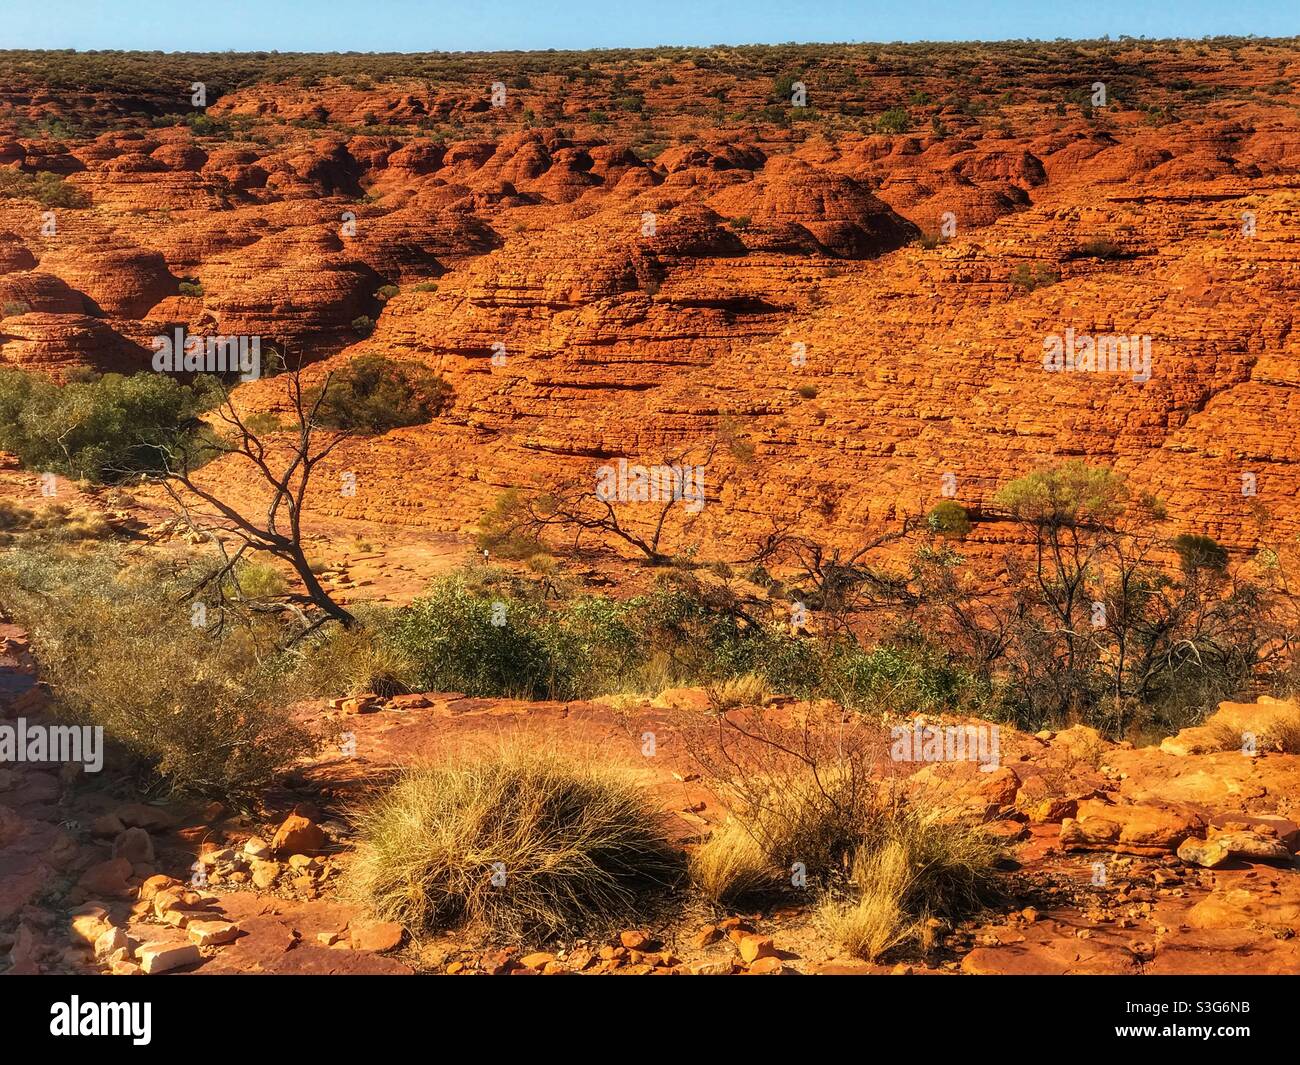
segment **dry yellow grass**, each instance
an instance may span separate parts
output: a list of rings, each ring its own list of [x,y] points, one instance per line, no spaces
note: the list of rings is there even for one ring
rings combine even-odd
[[[1246,731],[1250,731],[1254,738],[1254,749],[1262,753],[1267,752],[1300,754],[1300,704],[1278,701],[1272,704],[1271,711],[1259,714],[1257,723],[1249,730],[1244,730],[1239,722],[1228,720],[1211,720],[1207,723],[1214,741],[1219,750],[1227,751],[1243,749]]]
[[[901,806],[891,808],[857,849],[849,898],[826,898],[820,912],[830,932],[852,955],[872,961],[905,941],[922,939],[928,918],[956,919],[981,907],[994,891],[995,869],[1002,849],[976,826],[943,821],[928,813]]]
[[[750,776],[745,801],[737,806],[734,819],[713,833],[692,855],[690,869],[695,886],[714,902],[732,902],[788,884],[796,863],[816,881],[839,869],[841,857],[852,853],[855,842],[875,814],[867,793],[855,791],[846,779],[832,771],[823,772],[818,780],[802,777],[767,779]]]
[[[711,901],[722,903],[770,890],[775,886],[777,875],[774,863],[748,828],[733,819],[714,831],[707,841],[691,854],[689,864],[690,877],[696,888]]]
[[[869,960],[874,960],[907,938],[915,922],[904,912],[902,904],[911,874],[907,849],[898,841],[890,841],[875,851],[859,857],[855,878],[859,884],[859,896],[851,901],[827,897],[820,908],[820,914],[831,935],[853,956]]]
[[[546,936],[607,928],[645,915],[646,908],[679,877],[680,857],[665,841],[662,815],[622,773],[599,762],[549,750],[529,750],[519,742],[483,753],[454,755],[441,762],[412,769],[393,788],[357,816],[361,840],[349,877],[350,891],[384,919],[396,921],[415,934],[464,925],[512,936]]]
[[[758,707],[764,705],[769,694],[769,688],[766,679],[759,674],[751,672],[738,677],[728,678],[706,686],[705,691],[712,708],[719,712],[742,707]]]

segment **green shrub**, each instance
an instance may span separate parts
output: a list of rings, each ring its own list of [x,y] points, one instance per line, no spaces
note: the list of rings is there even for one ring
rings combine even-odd
[[[912,633],[903,633],[893,642],[866,652],[854,642],[801,638],[777,622],[745,620],[743,608],[727,589],[698,583],[691,575],[669,570],[649,593],[624,600],[584,595],[547,604],[534,587],[491,566],[456,572],[435,582],[429,593],[398,614],[391,635],[395,653],[410,664],[409,682],[424,689],[463,691],[471,695],[569,699],[630,692],[651,693],[674,686],[702,686],[718,690],[737,684],[805,697],[830,696],[852,707],[923,711],[981,705],[991,697],[975,676]]]
[[[240,590],[245,597],[253,599],[265,599],[283,596],[287,590],[287,585],[283,574],[274,566],[268,563],[244,559],[237,567],[235,575]]]
[[[900,134],[908,132],[913,126],[909,115],[903,108],[895,107],[881,114],[877,120],[876,125],[877,131],[889,134]]]
[[[502,492],[480,518],[475,536],[475,544],[481,550],[488,550],[493,557],[509,559],[526,559],[543,551],[543,546],[538,537],[526,527],[529,516],[525,501],[518,489],[511,488]]]
[[[185,597],[197,583],[197,572],[179,572],[171,563],[144,563],[117,549],[105,548],[90,554],[65,555],[44,548],[12,549],[0,557],[0,602],[29,632],[60,717],[76,723],[103,726],[106,740],[138,767],[142,784],[151,788],[212,797],[243,807],[252,804],[276,775],[315,749],[315,738],[280,708],[278,676],[266,663],[256,627],[218,624],[218,606],[206,603],[205,624],[199,626]]]
[[[1092,258],[1113,261],[1125,258],[1125,251],[1113,242],[1102,238],[1093,238],[1080,245],[1071,255],[1075,258]]]
[[[847,643],[839,645],[827,656],[820,680],[822,690],[847,706],[899,712],[934,712],[988,704],[991,692],[977,678],[941,650],[913,633],[904,633],[901,639],[881,644],[869,650]]]
[[[795,84],[804,80],[803,75],[785,74],[775,78],[772,84],[771,97],[773,101],[789,105],[793,96]]]
[[[198,416],[211,402],[203,384],[186,385],[167,375],[145,372],[129,376],[113,374],[60,386],[44,376],[13,369],[0,369],[0,449],[16,454],[26,467],[105,483],[160,469],[158,446],[170,444],[199,430]]]
[[[1030,265],[1025,263],[1020,263],[1010,276],[1010,282],[1014,288],[1024,292],[1031,292],[1039,288],[1046,287],[1059,282],[1060,276],[1058,272],[1043,264]]]
[[[333,625],[320,629],[305,641],[294,664],[290,685],[293,698],[336,698],[371,693],[390,695],[412,691],[416,686],[417,667],[404,655],[395,634],[399,611],[361,602],[350,608],[361,624],[351,630]]]
[[[366,355],[357,358],[330,379],[317,413],[317,420],[327,427],[351,430],[367,435],[381,434],[396,428],[426,423],[439,414],[450,398],[450,389],[440,376],[418,363],[398,361],[375,355]],[[310,401],[314,403],[320,394],[319,388],[310,394]]]
[[[414,663],[416,683],[424,690],[460,691],[475,696],[547,697],[557,684],[556,669],[537,625],[536,606],[506,593],[493,596],[475,591],[458,575],[435,583],[429,595],[414,602],[395,626],[396,647]]]
[[[58,175],[44,171],[33,174],[6,168],[0,168],[0,198],[32,199],[49,208],[81,208],[89,205],[89,198],[81,191]]]
[[[926,518],[927,527],[936,534],[952,539],[963,539],[970,533],[972,526],[964,508],[952,500],[943,500],[931,509]]]
[[[1187,573],[1199,569],[1207,569],[1221,572],[1227,569],[1229,558],[1227,550],[1211,537],[1197,534],[1179,534],[1172,542],[1172,546],[1179,558],[1182,567]]]

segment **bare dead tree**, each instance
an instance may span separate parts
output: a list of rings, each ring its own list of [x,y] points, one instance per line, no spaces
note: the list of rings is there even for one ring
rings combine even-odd
[[[660,474],[646,500],[623,499],[602,490],[594,477],[591,482],[571,481],[555,490],[531,497],[524,502],[520,524],[533,535],[539,536],[550,527],[574,532],[575,549],[582,532],[593,532],[622,541],[641,552],[650,565],[665,565],[672,557],[660,548],[674,508],[680,508],[685,500],[684,470],[688,467],[707,468],[716,448],[714,441],[700,462],[693,462],[691,449],[662,458],[652,469],[672,471],[668,474]],[[648,521],[636,521],[626,511],[627,504],[652,503],[657,507]],[[664,476],[670,481],[667,485],[662,483]]]
[[[850,617],[873,604],[884,603],[894,607],[906,605],[913,601],[906,576],[889,574],[870,561],[871,554],[880,548],[904,540],[917,528],[921,518],[908,514],[899,527],[868,536],[856,548],[844,549],[802,536],[789,536],[773,553],[787,553],[797,567],[791,583],[808,587],[811,593],[812,606],[823,613],[837,627],[847,629]]]
[[[352,629],[357,623],[353,615],[330,596],[314,573],[303,546],[303,516],[308,487],[317,468],[350,433],[346,430],[330,430],[330,439],[320,442],[323,427],[318,416],[330,379],[328,375],[313,396],[304,390],[300,367],[285,373],[287,398],[296,423],[295,436],[286,454],[279,458],[236,408],[229,390],[222,384],[220,401],[214,411],[216,432],[198,437],[186,435],[158,448],[161,472],[153,478],[164,488],[186,524],[218,544],[223,561],[204,583],[219,587],[235,575],[239,563],[247,551],[265,553],[288,564],[302,583],[309,601],[320,611],[318,618],[308,621],[298,640],[330,620]],[[215,456],[250,464],[271,494],[266,513],[260,520],[194,478],[196,470]],[[221,534],[236,538],[242,545],[232,553],[221,544]],[[213,512],[200,514],[195,500]]]

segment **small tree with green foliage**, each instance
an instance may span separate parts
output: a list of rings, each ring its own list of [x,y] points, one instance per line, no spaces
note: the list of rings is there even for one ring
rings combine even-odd
[[[441,377],[421,364],[394,360],[376,355],[364,355],[330,377],[328,386],[313,391],[309,398],[314,404],[319,400],[317,414],[319,423],[327,427],[345,429],[365,435],[378,435],[396,428],[426,423],[440,413],[449,400],[451,389]]]

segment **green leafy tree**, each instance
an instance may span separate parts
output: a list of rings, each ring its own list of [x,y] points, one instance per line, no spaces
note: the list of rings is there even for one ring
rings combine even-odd
[[[320,425],[349,430],[365,435],[381,434],[396,428],[427,423],[443,410],[450,398],[451,389],[440,376],[418,363],[398,361],[375,355],[358,357],[341,371],[331,376],[327,387],[311,392],[310,402],[320,399],[317,415]]]

